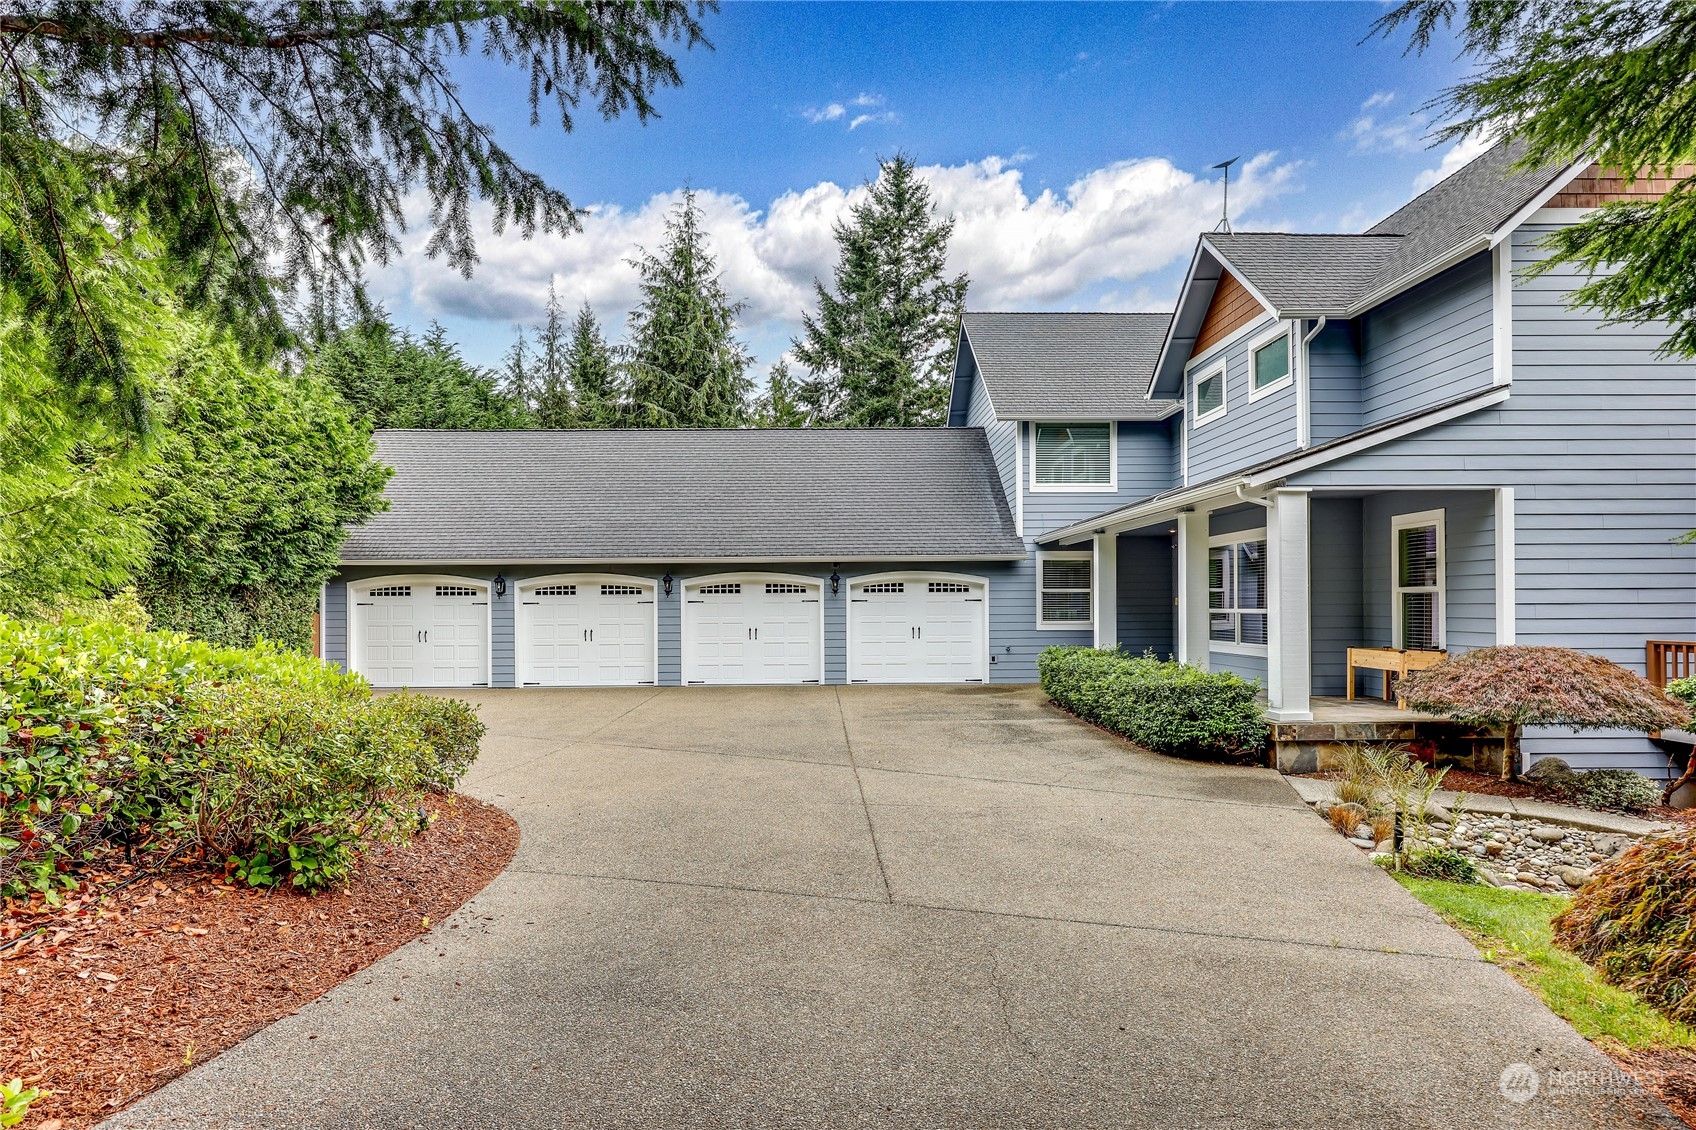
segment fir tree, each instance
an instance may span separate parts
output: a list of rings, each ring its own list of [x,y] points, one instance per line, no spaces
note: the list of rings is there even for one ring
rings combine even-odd
[[[579,227],[579,212],[565,194],[516,161],[467,108],[451,75],[458,59],[472,52],[525,78],[533,123],[547,111],[565,132],[587,105],[608,119],[630,111],[641,121],[654,115],[653,93],[682,81],[672,51],[705,43],[699,18],[709,6],[679,1],[519,4],[496,0],[440,4],[332,0],[302,5],[226,0],[8,0],[0,5],[0,60],[8,91],[0,100],[0,277],[49,336],[48,372],[93,413],[98,407],[134,433],[146,428],[143,363],[131,347],[140,339],[106,280],[113,217],[145,214],[183,304],[234,330],[251,354],[262,357],[292,342],[285,296],[303,292],[321,330],[345,308],[370,316],[360,282],[362,267],[399,253],[406,208],[416,190],[429,202],[433,231],[424,250],[469,275],[477,259],[472,208],[486,202],[496,226],[564,234]]]
[[[1668,354],[1696,357],[1696,175],[1696,119],[1689,110],[1696,73],[1696,9],[1686,0],[1566,0],[1561,4],[1524,0],[1408,0],[1376,21],[1375,31],[1388,36],[1405,25],[1411,28],[1411,50],[1426,51],[1435,32],[1458,18],[1461,49],[1478,67],[1438,99],[1446,114],[1439,138],[1455,138],[1478,132],[1522,141],[1521,168],[1566,163],[1587,157],[1631,180],[1663,176],[1675,182],[1665,195],[1607,203],[1544,239],[1551,254],[1527,271],[1533,276],[1567,264],[1589,278],[1571,293],[1572,304],[1594,307],[1612,321],[1635,324],[1670,322],[1674,331],[1663,347]]]
[[[603,338],[598,322],[590,306],[585,301],[574,320],[567,348],[567,373],[575,404],[576,426],[587,428],[606,428],[620,426],[621,408],[618,375],[612,349]]]
[[[753,420],[758,428],[794,428],[808,426],[810,413],[801,396],[802,384],[791,375],[787,359],[780,359],[769,372],[766,388],[754,405]]]
[[[528,413],[533,413],[536,407],[536,390],[534,366],[525,329],[520,325],[515,327],[516,335],[513,344],[503,357],[500,379],[502,389],[517,407]]]
[[[667,218],[665,240],[658,254],[646,252],[633,263],[640,275],[641,302],[631,316],[629,338],[625,351],[628,377],[628,422],[635,427],[733,427],[745,423],[751,383],[745,372],[752,359],[733,333],[742,304],[729,300],[720,282],[692,190]]]
[[[941,424],[945,412],[952,360],[969,280],[965,274],[947,278],[947,245],[953,229],[953,218],[938,219],[927,188],[909,158],[899,154],[883,163],[866,199],[852,210],[851,221],[834,227],[841,255],[833,276],[834,292],[815,279],[819,313],[803,317],[803,336],[794,342],[794,355],[812,374],[800,394],[818,421],[849,426],[905,426]]]
[[[535,369],[536,397],[535,417],[538,426],[545,428],[567,428],[576,426],[577,419],[568,372],[570,347],[570,338],[554,282],[550,277],[544,321],[536,327],[537,361]]]

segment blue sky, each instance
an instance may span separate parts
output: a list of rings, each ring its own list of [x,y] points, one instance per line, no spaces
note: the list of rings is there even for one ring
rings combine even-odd
[[[928,172],[937,199],[959,216],[951,260],[974,277],[968,304],[975,309],[1168,309],[1198,231],[1216,220],[1219,192],[1213,163],[1234,155],[1233,214],[1239,229],[1357,230],[1399,205],[1435,176],[1451,146],[1428,148],[1421,104],[1462,72],[1447,44],[1419,57],[1403,57],[1401,41],[1364,40],[1381,5],[1349,3],[1012,4],[729,3],[705,20],[714,48],[680,55],[683,86],[658,93],[660,120],[603,122],[590,111],[567,136],[550,120],[531,128],[521,77],[477,58],[457,69],[468,102],[518,157],[592,212],[581,235],[530,241],[485,233],[480,268],[469,282],[415,250],[427,233],[415,229],[402,260],[373,276],[374,289],[399,321],[417,326],[439,318],[476,363],[496,364],[516,325],[537,320],[550,276],[570,306],[589,300],[616,337],[633,296],[635,274],[623,260],[658,239],[662,215],[685,185],[699,192],[731,294],[748,302],[742,329],[763,371],[788,344],[815,275],[827,275],[835,256],[828,229],[882,156],[903,150]]]

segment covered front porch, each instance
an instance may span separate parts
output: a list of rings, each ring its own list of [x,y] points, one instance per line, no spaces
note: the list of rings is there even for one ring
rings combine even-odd
[[[1357,669],[1355,701],[1346,701],[1349,649],[1464,650],[1513,640],[1512,537],[1498,538],[1497,529],[1511,529],[1512,493],[1499,490],[1354,490],[1275,487],[1258,493],[1223,485],[1206,498],[1175,492],[1171,505],[1128,509],[1070,544],[1089,540],[1096,562],[1095,646],[1153,652],[1212,670],[1230,670],[1261,683],[1285,768],[1308,764],[1341,744],[1360,740],[1436,741],[1458,760],[1473,761],[1472,738],[1445,721],[1401,710],[1382,699],[1384,676],[1377,670]]]

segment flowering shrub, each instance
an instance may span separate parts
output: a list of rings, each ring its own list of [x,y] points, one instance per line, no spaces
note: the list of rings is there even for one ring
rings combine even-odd
[[[1075,647],[1052,647],[1041,653],[1037,662],[1042,689],[1058,706],[1157,752],[1194,757],[1247,758],[1260,753],[1269,734],[1255,698],[1257,685],[1228,672],[1210,672],[1174,662],[1162,661],[1150,655],[1134,657],[1120,651]]]
[[[262,645],[251,649],[220,648],[176,633],[147,631],[130,618],[93,612],[70,614],[53,623],[0,618],[0,894],[12,896],[76,885],[66,869],[104,847],[148,843],[229,860],[248,882],[323,886],[341,879],[361,846],[410,832],[422,791],[455,783],[474,758],[482,727],[467,704],[415,695],[372,696],[364,681],[308,657]]]
[[[1671,835],[1644,840],[1604,867],[1575,896],[1571,906],[1554,919],[1556,942],[1595,966],[1605,980],[1633,991],[1677,1021],[1696,1025],[1696,826],[1685,825]]]

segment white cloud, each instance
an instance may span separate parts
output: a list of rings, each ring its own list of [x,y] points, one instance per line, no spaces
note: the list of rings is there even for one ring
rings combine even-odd
[[[899,122],[899,116],[894,110],[886,109],[886,98],[878,93],[862,92],[845,102],[832,102],[820,107],[810,107],[802,109],[802,114],[810,123],[815,124],[837,121],[848,117],[847,130],[852,131],[864,125]],[[860,112],[850,114],[852,110]]]
[[[840,103],[831,103],[821,108],[805,108],[802,112],[809,122],[816,124],[840,119],[846,114],[846,108]]]
[[[1445,152],[1439,165],[1435,168],[1422,171],[1414,180],[1413,189],[1416,195],[1438,183],[1495,145],[1495,138],[1479,131],[1463,137]]]
[[[1198,232],[1211,228],[1217,217],[1220,186],[1158,158],[1128,159],[1088,172],[1060,190],[1027,191],[1022,170],[1008,161],[994,156],[974,163],[920,169],[941,212],[956,216],[949,268],[971,275],[971,309],[1062,308],[1073,305],[1144,308],[1159,301],[1147,289],[1147,279],[1190,254]],[[629,263],[640,247],[658,249],[666,216],[683,195],[677,190],[653,196],[639,208],[595,207],[578,234],[523,239],[510,229],[497,236],[488,229],[487,209],[478,209],[480,262],[471,280],[421,252],[429,233],[423,201],[415,201],[404,254],[371,278],[374,297],[405,300],[424,317],[457,316],[505,325],[538,321],[551,277],[569,308],[587,300],[615,335],[637,297],[637,273]],[[867,192],[826,181],[783,193],[761,211],[736,194],[703,189],[695,194],[729,295],[746,301],[743,330],[766,339],[788,336],[812,301],[812,280],[829,277],[837,256],[831,226]],[[1297,167],[1265,152],[1245,162],[1232,183],[1233,218],[1238,222],[1294,186]]]
[[[892,111],[881,111],[883,112],[859,114],[851,120],[848,128],[851,131],[867,124],[882,123],[892,123],[898,120],[898,116]]]
[[[1421,113],[1396,114],[1387,110],[1396,98],[1395,92],[1377,92],[1363,102],[1358,117],[1339,135],[1342,140],[1352,141],[1356,153],[1411,153],[1424,149],[1426,145],[1424,138],[1430,127],[1428,117]]]

